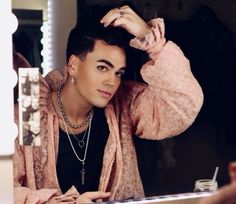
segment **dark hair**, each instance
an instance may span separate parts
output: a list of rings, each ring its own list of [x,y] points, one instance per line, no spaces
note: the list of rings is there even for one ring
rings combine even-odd
[[[90,6],[82,16],[78,19],[78,23],[76,25],[71,31],[69,35],[66,52],[67,62],[72,54],[79,56],[81,59],[85,58],[88,53],[93,51],[95,43],[95,40],[103,40],[108,44],[117,46],[121,48],[125,51],[126,56],[127,68],[123,79],[129,79],[133,80],[142,81],[142,77],[140,75],[139,70],[142,64],[147,61],[147,56],[146,52],[134,48],[129,46],[129,42],[134,36],[128,33],[125,29],[111,26],[105,27],[100,22],[101,18],[113,7],[108,5],[101,7],[103,6],[94,5],[96,6]]]
[[[126,55],[129,49],[130,49],[129,42],[132,36],[125,30],[123,28],[115,27],[111,26],[105,27],[100,22],[100,17],[99,19],[85,20],[82,21],[78,23],[77,24],[71,31],[69,35],[66,53],[67,61],[68,63],[69,57],[73,54],[74,54],[78,56],[82,59],[90,52],[92,52],[94,48],[95,42],[95,40],[102,40],[108,44],[117,46],[125,50]]]

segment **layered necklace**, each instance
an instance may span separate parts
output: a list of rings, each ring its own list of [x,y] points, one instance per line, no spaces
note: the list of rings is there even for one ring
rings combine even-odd
[[[84,185],[85,183],[85,173],[86,175],[85,166],[85,162],[86,160],[88,147],[89,143],[91,127],[93,117],[94,113],[92,108],[89,113],[89,117],[87,117],[88,121],[84,124],[84,122],[83,121],[82,126],[80,125],[82,124],[76,125],[81,127],[77,127],[80,128],[84,126],[88,123],[88,125],[87,129],[86,129],[83,137],[82,140],[78,140],[74,134],[73,130],[71,129],[71,125],[67,122],[68,118],[66,116],[67,120],[65,118],[66,115],[63,104],[61,100],[61,88],[62,88],[64,84],[63,84],[61,85],[60,85],[57,91],[57,101],[60,108],[60,111],[62,115],[62,119],[64,124],[66,133],[71,147],[78,161],[79,161],[82,163],[82,167],[80,172],[81,174],[81,185]],[[73,135],[76,139],[80,148],[83,148],[85,144],[84,156],[81,159],[77,153],[70,137],[67,124],[69,125],[70,130],[71,130]],[[84,140],[87,132],[87,138],[86,143]]]
[[[84,147],[85,143],[85,141],[84,141],[88,131],[88,126],[86,129],[81,140],[80,141],[76,135],[75,137],[75,134],[73,130],[71,130],[73,129],[69,127],[70,131],[72,134],[74,138],[77,142],[79,147],[82,148]]]
[[[71,128],[78,129],[83,127],[88,124],[89,121],[92,116],[94,111],[93,112],[93,108],[91,108],[89,112],[87,117],[86,117],[84,121],[83,121],[79,124],[78,125],[76,124],[71,123],[68,118],[63,105],[61,99],[60,94],[61,96],[61,90],[64,85],[64,83],[63,83],[58,87],[57,92],[57,99],[58,105],[62,114],[62,116],[64,120]]]

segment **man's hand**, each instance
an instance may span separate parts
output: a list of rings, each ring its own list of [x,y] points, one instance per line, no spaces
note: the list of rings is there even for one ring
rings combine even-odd
[[[99,191],[95,191],[93,192],[87,192],[80,195],[79,196],[76,200],[76,204],[87,203],[93,203],[93,201],[100,199],[108,198],[110,196],[110,192],[103,192]]]
[[[111,9],[100,21],[106,27],[110,25],[112,26],[121,27],[125,29],[131,34],[135,36],[135,37],[142,38],[148,33],[150,32],[150,28],[146,22],[139,16],[128,6],[121,6],[123,7]]]

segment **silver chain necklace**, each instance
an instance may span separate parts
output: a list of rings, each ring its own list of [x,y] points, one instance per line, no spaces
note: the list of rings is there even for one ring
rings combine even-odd
[[[77,153],[71,140],[66,123],[63,117],[61,118],[63,118],[63,122],[65,127],[66,133],[72,149],[75,155],[79,162],[80,161],[82,164],[82,168],[80,172],[81,174],[81,185],[84,185],[85,183],[85,175],[86,173],[85,168],[85,164],[87,153],[88,146],[89,142],[91,127],[93,116],[92,114],[92,118],[91,116],[89,120],[88,130],[88,134],[86,143],[85,150],[84,154],[83,159],[80,158]],[[86,131],[87,133],[87,130]]]
[[[60,83],[62,84],[58,87],[57,92],[57,99],[58,105],[62,114],[62,116],[65,122],[72,128],[76,129],[84,127],[88,123],[90,119],[93,115],[94,111],[93,112],[93,108],[91,108],[88,114],[88,115],[85,120],[81,123],[77,125],[74,124],[70,122],[65,111],[63,104],[61,100],[61,90],[64,85],[64,83]]]
[[[69,125],[69,128],[73,136],[77,141],[78,144],[80,148],[83,148],[85,144],[85,141],[84,140],[86,136],[88,130],[88,126],[86,129],[81,140],[78,139],[76,135],[75,137],[75,134],[71,127]]]

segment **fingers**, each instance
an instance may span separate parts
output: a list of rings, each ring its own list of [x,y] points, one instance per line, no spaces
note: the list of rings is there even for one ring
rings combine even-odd
[[[101,199],[102,199],[106,198],[110,196],[110,192],[94,191],[96,192],[87,192],[83,194],[87,195],[85,196],[92,200]]]
[[[87,192],[83,194],[82,194],[77,198],[76,202],[77,204],[82,203],[93,203],[93,200],[95,200],[107,198],[110,196],[110,192],[95,191],[93,192]]]
[[[103,23],[105,27],[110,26],[108,25],[113,25],[114,22],[120,20],[124,18],[127,18],[128,15],[129,17],[131,13],[134,13],[131,8],[127,6],[123,6],[123,7],[111,9],[100,21],[102,23]],[[117,22],[116,24],[118,24]]]
[[[145,36],[146,34],[150,32],[150,28],[146,22],[139,16],[128,6],[124,6],[120,8],[115,8],[110,10],[100,21],[104,26],[105,27],[112,25],[113,26],[117,27],[121,27],[128,31],[131,34],[137,37],[141,38]]]

